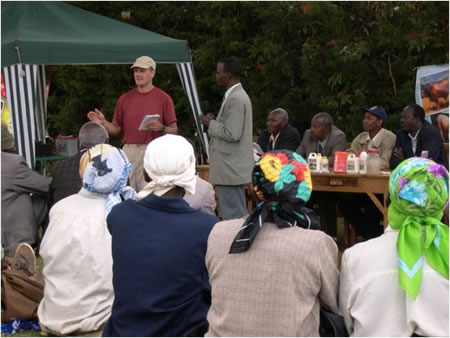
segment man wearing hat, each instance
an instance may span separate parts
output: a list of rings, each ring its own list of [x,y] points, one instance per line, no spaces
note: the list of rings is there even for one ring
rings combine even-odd
[[[380,170],[389,170],[391,166],[389,162],[392,154],[396,139],[395,134],[383,127],[387,120],[387,114],[384,108],[378,104],[370,108],[361,108],[365,113],[363,120],[363,132],[356,136],[352,142],[350,152],[359,155],[361,151],[371,149],[378,149],[380,157]],[[344,217],[348,220],[351,225],[355,227],[365,240],[376,237],[382,234],[382,229],[380,222],[382,216],[378,209],[366,194],[343,194],[338,203],[339,208]]]
[[[98,122],[106,128],[111,136],[117,136],[122,134],[123,149],[132,164],[132,170],[129,178],[131,186],[140,191],[146,184],[143,174],[143,160],[147,144],[156,138],[168,133],[173,134],[177,133],[177,122],[173,101],[169,95],[159,88],[153,85],[153,79],[155,75],[156,67],[156,62],[150,57],[146,56],[142,56],[137,58],[135,62],[131,67],[134,72],[134,79],[136,84],[136,88],[120,96],[117,102],[112,122],[107,121],[103,113],[98,109],[88,112],[88,119]],[[147,123],[144,131],[140,126],[145,116],[158,114],[159,117]]]

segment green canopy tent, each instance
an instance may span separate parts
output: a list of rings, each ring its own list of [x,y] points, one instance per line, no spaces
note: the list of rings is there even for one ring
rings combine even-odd
[[[35,141],[44,141],[46,113],[45,96],[45,65],[90,64],[132,64],[137,56],[149,55],[158,63],[171,63],[176,64],[185,92],[188,97],[204,150],[208,155],[207,136],[203,131],[198,117],[200,109],[190,51],[187,41],[170,38],[60,2],[45,1],[41,2],[28,1],[24,2],[8,1],[1,3],[1,63],[12,119],[17,148],[20,154],[25,157],[30,166],[34,168],[35,158]]]

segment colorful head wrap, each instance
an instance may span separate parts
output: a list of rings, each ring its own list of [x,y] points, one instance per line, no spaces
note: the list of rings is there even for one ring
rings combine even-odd
[[[239,253],[247,251],[252,244],[259,230],[262,226],[270,212],[275,222],[279,228],[297,226],[309,229],[320,229],[320,223],[315,213],[303,205],[309,200],[312,190],[312,186],[311,175],[306,162],[300,155],[294,152],[286,150],[280,150],[264,153],[256,164],[253,171],[252,178],[253,187],[258,203],[255,209],[248,217],[240,229],[231,246],[230,253]]]
[[[144,158],[144,167],[148,175],[152,181],[146,185],[144,189],[138,193],[137,200],[143,199],[151,193],[161,196],[176,186],[184,188],[187,194],[194,194],[196,182],[195,171],[196,162],[192,145],[182,136],[168,134],[152,141],[147,147]]]
[[[126,186],[129,174],[131,170],[131,164],[123,151],[108,144],[100,144],[91,148],[85,152],[80,161],[80,175],[83,181],[83,188],[98,195],[107,196],[105,208],[108,215],[114,205],[120,203],[122,199],[135,198],[136,193],[134,189]]]
[[[428,159],[415,157],[403,161],[392,173],[390,177],[389,188],[391,202],[388,211],[389,222],[392,229],[400,229],[397,241],[398,266],[399,270],[399,284],[414,300],[419,293],[422,276],[422,269],[425,257],[430,266],[447,279],[449,279],[448,252],[448,227],[441,222],[445,206],[448,201],[449,194],[448,179],[448,172],[444,167]]]

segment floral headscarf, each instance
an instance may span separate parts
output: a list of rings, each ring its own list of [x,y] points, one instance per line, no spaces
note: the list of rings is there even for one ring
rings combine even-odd
[[[449,256],[448,245],[448,227],[441,222],[445,206],[448,201],[449,194],[448,179],[448,172],[444,167],[428,159],[415,157],[403,161],[392,173],[390,177],[389,188],[391,203],[388,210],[389,223],[392,228],[400,230],[397,241],[397,246],[399,277],[399,284],[414,300],[417,296],[420,289],[424,259],[426,259],[429,265],[448,280],[449,276],[448,260]]]
[[[80,175],[83,181],[83,188],[98,195],[107,196],[105,208],[107,215],[114,205],[120,203],[122,199],[135,198],[136,193],[134,189],[126,186],[128,177],[131,170],[131,164],[123,151],[108,144],[100,144],[91,148],[85,152],[80,161]]]
[[[253,187],[258,203],[255,209],[248,217],[240,229],[231,246],[230,253],[240,253],[248,250],[270,212],[275,222],[279,228],[297,226],[309,229],[320,229],[320,223],[314,212],[303,205],[309,200],[312,190],[312,186],[311,175],[306,162],[300,155],[294,152],[286,150],[279,150],[265,153],[255,165],[252,176]]]

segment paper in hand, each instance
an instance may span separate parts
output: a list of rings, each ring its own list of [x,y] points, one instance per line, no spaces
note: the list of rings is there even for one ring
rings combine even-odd
[[[139,127],[139,130],[144,131],[149,130],[148,126],[147,126],[149,122],[154,121],[158,121],[160,117],[160,115],[158,114],[154,114],[152,115],[146,115],[143,119]]]

